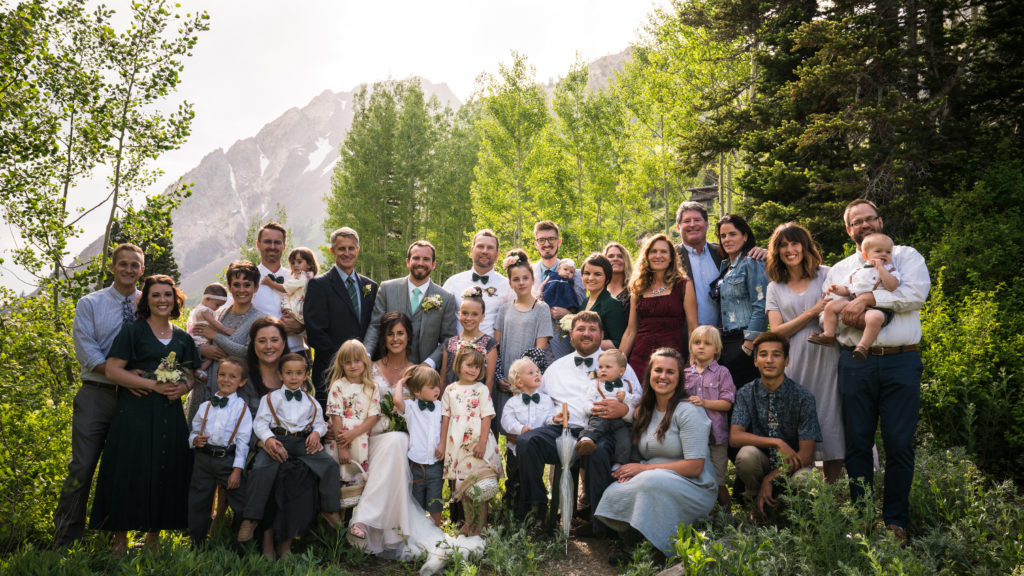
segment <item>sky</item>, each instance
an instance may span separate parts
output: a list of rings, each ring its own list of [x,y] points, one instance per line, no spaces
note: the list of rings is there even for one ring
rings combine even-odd
[[[192,102],[196,114],[188,143],[164,156],[156,164],[166,173],[148,192],[157,194],[198,163],[208,153],[248,137],[292,107],[303,106],[324,90],[347,91],[362,83],[419,76],[435,83],[447,83],[462,102],[469,98],[480,73],[496,73],[500,63],[510,62],[513,50],[525,55],[537,71],[537,80],[544,84],[564,74],[579,55],[585,62],[620,51],[636,40],[654,7],[664,5],[666,0],[518,0],[514,1],[385,0],[178,0],[182,12],[208,11],[210,30],[200,35],[192,57],[186,60],[178,90],[167,102],[168,111],[184,100]],[[11,265],[8,249],[18,241],[6,225],[0,231],[0,284],[20,291],[30,279]],[[78,187],[79,207],[105,195],[106,185],[101,170],[93,180]],[[101,233],[105,221],[100,209],[94,218],[83,221],[86,232],[71,248],[74,254]],[[121,14],[127,13],[128,0],[114,0],[107,3]]]

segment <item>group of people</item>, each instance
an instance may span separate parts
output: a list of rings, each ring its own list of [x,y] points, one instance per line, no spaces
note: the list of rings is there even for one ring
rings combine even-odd
[[[260,536],[264,555],[283,557],[318,515],[370,553],[399,557],[424,550],[443,557],[442,545],[472,549],[487,521],[487,504],[502,484],[518,518],[541,517],[549,502],[544,466],[561,465],[555,443],[566,425],[575,440],[575,461],[560,473],[582,474],[581,516],[592,519],[575,530],[577,536],[638,533],[667,555],[679,524],[694,522],[741,495],[758,516],[777,502],[780,474],[802,479],[820,460],[827,481],[849,474],[855,501],[872,482],[874,432],[880,422],[887,461],[882,519],[897,538],[905,542],[920,386],[920,309],[931,285],[921,254],[882,235],[882,218],[874,203],[857,199],[844,210],[844,225],[859,251],[829,269],[806,229],[792,222],[778,226],[764,251],[744,218],[728,214],[717,222],[718,243],[708,243],[709,218],[703,205],[685,201],[676,213],[679,246],[662,233],[645,238],[635,262],[626,246],[614,241],[576,265],[558,257],[561,240],[555,222],[539,221],[533,229],[538,262],[518,248],[504,253],[494,232],[480,229],[470,243],[471,268],[437,284],[431,280],[437,253],[427,240],[412,242],[406,256],[407,276],[378,283],[358,273],[359,234],[342,227],[329,236],[334,265],[321,274],[312,250],[297,247],[285,256],[286,230],[271,222],[257,234],[261,263],[233,262],[226,272],[227,287],[211,283],[184,332],[171,322],[180,316],[185,298],[169,276],[146,276],[143,252],[129,243],[116,247],[112,259],[113,286],[84,296],[77,305],[73,334],[83,382],[74,403],[71,464],[55,515],[57,544],[66,546],[83,535],[90,484],[99,464],[91,527],[114,532],[112,548],[123,554],[129,529],[146,532],[146,545],[156,546],[160,529],[187,530],[196,546],[206,538],[215,497],[233,509],[240,542]],[[440,529],[445,482],[464,536],[450,539]],[[731,495],[726,477],[730,459],[737,470]],[[498,452],[501,434],[509,450]]]

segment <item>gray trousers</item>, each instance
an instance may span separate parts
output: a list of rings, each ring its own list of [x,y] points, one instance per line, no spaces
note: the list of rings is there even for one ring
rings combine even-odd
[[[612,419],[590,416],[587,425],[580,434],[580,438],[587,437],[595,442],[603,436],[611,434],[614,440],[614,448],[612,456],[612,463],[621,465],[629,463],[632,446],[631,431],[631,425],[620,418]]]
[[[321,503],[321,511],[327,513],[340,511],[340,475],[338,463],[332,459],[325,450],[312,454],[306,454],[305,438],[292,436],[277,437],[287,451],[290,459],[297,459],[304,463],[319,480],[318,487]],[[247,499],[244,514],[244,519],[257,520],[262,519],[267,501],[270,499],[280,463],[272,459],[264,450],[260,450],[257,455],[247,483]]]
[[[57,507],[53,515],[55,527],[55,544],[59,547],[68,546],[82,537],[85,529],[87,507],[94,473],[100,458],[111,423],[117,411],[117,391],[111,388],[102,388],[83,382],[73,401],[72,433],[71,438],[72,457],[68,465],[68,474],[63,485]]]
[[[218,484],[226,487],[233,470],[234,453],[219,458],[197,450],[195,450],[193,469],[188,498],[189,514],[188,518],[189,534],[193,545],[200,545],[206,538],[211,520],[211,511]],[[241,515],[246,503],[246,479],[243,474],[239,488],[226,491],[228,504],[237,517]]]

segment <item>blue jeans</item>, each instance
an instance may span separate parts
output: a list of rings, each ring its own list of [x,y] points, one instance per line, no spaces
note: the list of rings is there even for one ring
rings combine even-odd
[[[855,361],[850,350],[842,350],[839,362],[838,384],[842,399],[846,446],[845,465],[849,476],[855,483],[851,485],[851,497],[855,502],[863,497],[863,485],[873,486],[873,463],[872,450],[876,430],[880,421],[882,438],[886,458],[882,516],[886,525],[893,524],[906,528],[909,518],[909,497],[914,471],[914,436],[919,416],[921,375],[923,367],[918,353],[913,351],[883,356],[869,355],[865,362]]]

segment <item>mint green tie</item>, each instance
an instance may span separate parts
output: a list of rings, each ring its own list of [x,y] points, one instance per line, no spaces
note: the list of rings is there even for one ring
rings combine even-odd
[[[417,309],[418,309],[420,305],[420,301],[421,291],[419,288],[416,288],[412,291],[411,308],[414,314]]]

